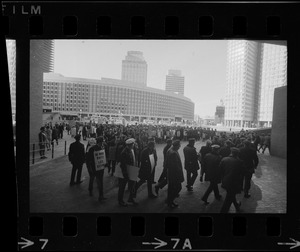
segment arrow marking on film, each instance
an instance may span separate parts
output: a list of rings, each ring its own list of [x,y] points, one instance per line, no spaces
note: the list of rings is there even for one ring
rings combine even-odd
[[[153,248],[156,249],[167,245],[167,243],[157,238],[153,238],[157,241],[159,242],[144,242],[141,244],[146,245],[157,245],[157,246]]]
[[[22,249],[27,248],[25,247],[31,246],[35,243],[22,237],[20,238],[24,241],[26,242],[18,242],[19,245],[24,245],[20,248]]]
[[[276,244],[280,245],[284,245],[293,246],[289,248],[292,249],[293,249],[299,246],[300,246],[300,242],[294,239],[290,238],[291,241],[293,241],[293,243],[289,242],[279,242]]]

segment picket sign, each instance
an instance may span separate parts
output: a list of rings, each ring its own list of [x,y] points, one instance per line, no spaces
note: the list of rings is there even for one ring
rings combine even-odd
[[[133,181],[137,181],[139,170],[140,168],[135,166],[129,165],[127,165],[127,172],[129,179]],[[119,162],[116,166],[114,176],[120,178],[124,178],[123,175],[120,165],[120,163]]]
[[[96,151],[95,149],[94,153],[95,167],[96,171],[103,170],[105,166],[106,162],[107,164],[106,159],[105,150],[98,150]]]

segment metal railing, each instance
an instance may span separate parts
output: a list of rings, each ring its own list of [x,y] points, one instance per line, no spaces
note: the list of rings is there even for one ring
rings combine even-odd
[[[36,163],[38,160],[42,160],[44,159],[42,155],[41,151],[44,151],[45,156],[46,154],[49,155],[49,151],[51,151],[51,157],[52,159],[63,156],[67,155],[67,142],[65,139],[65,141],[55,144],[55,140],[50,143],[46,143],[44,144],[44,148],[41,148],[41,146],[39,142],[31,143],[30,146],[30,157],[31,163],[32,165]],[[63,143],[63,145],[60,144]],[[56,145],[57,147],[54,146]]]

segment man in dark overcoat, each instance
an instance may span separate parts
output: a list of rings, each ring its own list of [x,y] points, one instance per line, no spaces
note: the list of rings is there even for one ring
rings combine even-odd
[[[74,184],[78,184],[82,183],[81,178],[82,168],[83,164],[85,161],[85,153],[84,146],[80,141],[81,136],[80,135],[76,135],[75,138],[75,142],[74,142],[70,145],[69,150],[68,156],[69,160],[72,164],[72,169],[70,182],[70,186],[74,185]],[[76,172],[77,172],[77,176],[76,183],[74,182]]]
[[[252,175],[255,171],[259,162],[256,150],[252,149],[250,146],[250,142],[246,140],[243,143],[244,147],[240,148],[239,157],[244,163],[244,164],[246,171],[244,177],[244,197],[247,198],[251,197],[251,195],[249,193],[250,188],[251,184]]]
[[[218,151],[220,147],[219,145],[212,145],[212,149],[211,153],[206,154],[203,161],[203,165],[205,170],[206,176],[206,180],[211,182],[210,183],[210,184],[202,198],[202,200],[205,204],[209,204],[209,202],[207,202],[208,197],[213,190],[214,192],[215,197],[218,201],[221,197],[219,193],[218,185],[221,181],[221,174],[219,166],[220,162],[222,158],[218,153]]]
[[[134,196],[136,196],[137,191],[140,186],[147,181],[148,197],[149,198],[157,198],[157,196],[153,194],[152,187],[154,168],[157,164],[157,156],[155,151],[154,150],[155,145],[154,141],[149,141],[146,148],[143,149],[141,153],[140,160],[141,164],[138,176],[140,180],[135,184],[135,192]],[[151,163],[150,157],[152,154],[152,162],[154,163]]]
[[[198,156],[195,146],[194,148],[195,142],[195,138],[189,138],[189,142],[187,146],[185,146],[183,150],[185,160],[184,164],[186,165],[184,167],[187,173],[187,184],[186,186],[188,191],[193,191],[193,185],[198,175],[198,170],[200,169],[198,161]]]
[[[135,155],[133,148],[135,140],[131,138],[132,139],[127,139],[125,142],[126,146],[121,153],[120,158],[120,165],[123,176],[123,178],[119,178],[119,182],[118,201],[120,206],[127,206],[127,202],[126,204],[123,199],[124,195],[125,188],[128,182],[128,188],[130,192],[129,199],[128,197],[128,202],[134,204],[132,205],[136,205],[138,204],[134,199],[134,188],[136,181],[130,180],[127,171],[127,165],[135,166],[137,161],[137,157]]]
[[[157,186],[156,184],[155,187],[155,192],[158,196],[159,189],[161,189],[165,186],[167,185],[167,169],[165,163],[166,163],[166,159],[167,151],[171,148],[172,144],[172,140],[171,139],[167,139],[167,145],[164,147],[163,152],[163,158],[164,156],[163,165],[163,170],[158,180]]]
[[[236,194],[240,193],[242,189],[243,179],[245,168],[243,163],[238,157],[239,149],[235,147],[231,148],[231,153],[229,157],[226,157],[221,160],[220,167],[222,175],[222,184],[221,186],[225,189],[227,193],[223,205],[221,209],[221,213],[228,213],[231,205],[233,202],[236,211],[240,211],[241,202],[237,202],[236,198]]]
[[[184,178],[182,165],[180,156],[178,152],[178,149],[179,151],[181,145],[179,140],[175,140],[172,145],[172,147],[168,150],[167,155],[166,164],[165,164],[167,168],[168,188],[168,194],[167,201],[168,207],[173,208],[178,206],[178,204],[174,202],[175,199],[179,193],[181,191],[182,187],[181,183],[184,182]]]
[[[219,154],[223,157],[221,158],[228,157],[231,153],[231,149],[230,149],[233,144],[230,144],[232,143],[228,140],[227,139],[224,143],[224,146],[220,148]]]
[[[211,147],[212,143],[209,139],[206,143],[206,145],[201,147],[200,151],[199,152],[199,158],[201,166],[200,178],[200,182],[203,182],[203,176],[205,172],[204,165],[203,167],[203,162],[205,155],[211,152]]]
[[[96,171],[95,156],[95,152],[97,151],[104,150],[105,152],[106,146],[106,145],[102,136],[96,138],[96,145],[94,145],[91,147],[89,149],[87,156],[87,162],[90,169],[94,175],[95,176],[90,177],[90,184],[93,183],[95,177],[97,182],[99,193],[98,201],[100,202],[107,199],[107,198],[104,197],[103,186],[103,182],[104,168],[105,164],[103,165],[103,169],[97,170]],[[105,154],[106,156],[106,151]]]

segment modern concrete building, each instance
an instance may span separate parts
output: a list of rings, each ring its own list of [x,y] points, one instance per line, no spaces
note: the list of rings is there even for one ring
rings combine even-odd
[[[52,40],[31,40],[30,43],[30,88],[29,92],[30,106],[30,144],[37,143],[38,141],[38,134],[42,125],[43,119],[43,113],[42,109],[43,105],[43,75],[45,72],[49,72],[53,71],[53,61],[54,45]]]
[[[261,75],[259,94],[259,107],[258,118],[259,126],[265,126],[269,127],[272,126],[273,107],[274,93],[275,88],[287,85],[287,48],[285,45],[281,45],[268,43],[264,43],[263,42],[261,56],[262,54]]]
[[[14,40],[6,40],[7,55],[8,65],[9,76],[10,90],[11,103],[12,115],[12,120],[15,121],[16,109],[16,41]]]
[[[122,114],[125,119],[139,121],[147,120],[164,121],[178,121],[182,120],[192,122],[194,119],[194,103],[188,98],[178,94],[167,92],[163,90],[148,87],[139,85],[137,83],[114,79],[103,78],[99,80],[65,77],[59,74],[49,73],[44,74],[43,99],[43,106],[46,108],[52,107],[52,112],[59,112],[63,115],[73,115],[90,116],[97,115],[109,117]]]
[[[177,93],[183,95],[184,95],[184,76],[181,76],[181,71],[179,70],[169,70],[167,75],[166,78],[165,90],[169,92]]]
[[[225,107],[224,105],[219,105],[216,107],[215,118],[215,124],[222,124],[224,123]]]
[[[147,64],[143,56],[143,53],[138,51],[128,51],[127,56],[126,54],[125,60],[122,61],[122,80],[125,81],[136,83],[138,83],[142,86],[147,86]]]
[[[287,86],[285,86],[281,87],[275,88],[274,94],[274,98],[273,113],[272,120],[271,143],[271,155],[276,156],[283,158],[287,158]]]
[[[225,125],[231,127],[237,126],[242,127],[271,126],[271,122],[273,110],[273,95],[275,87],[286,85],[287,58],[286,48],[286,44],[282,43],[271,43],[267,41],[263,42],[257,41],[234,40],[228,41],[227,60],[227,77],[226,81],[227,85],[225,103]]]

